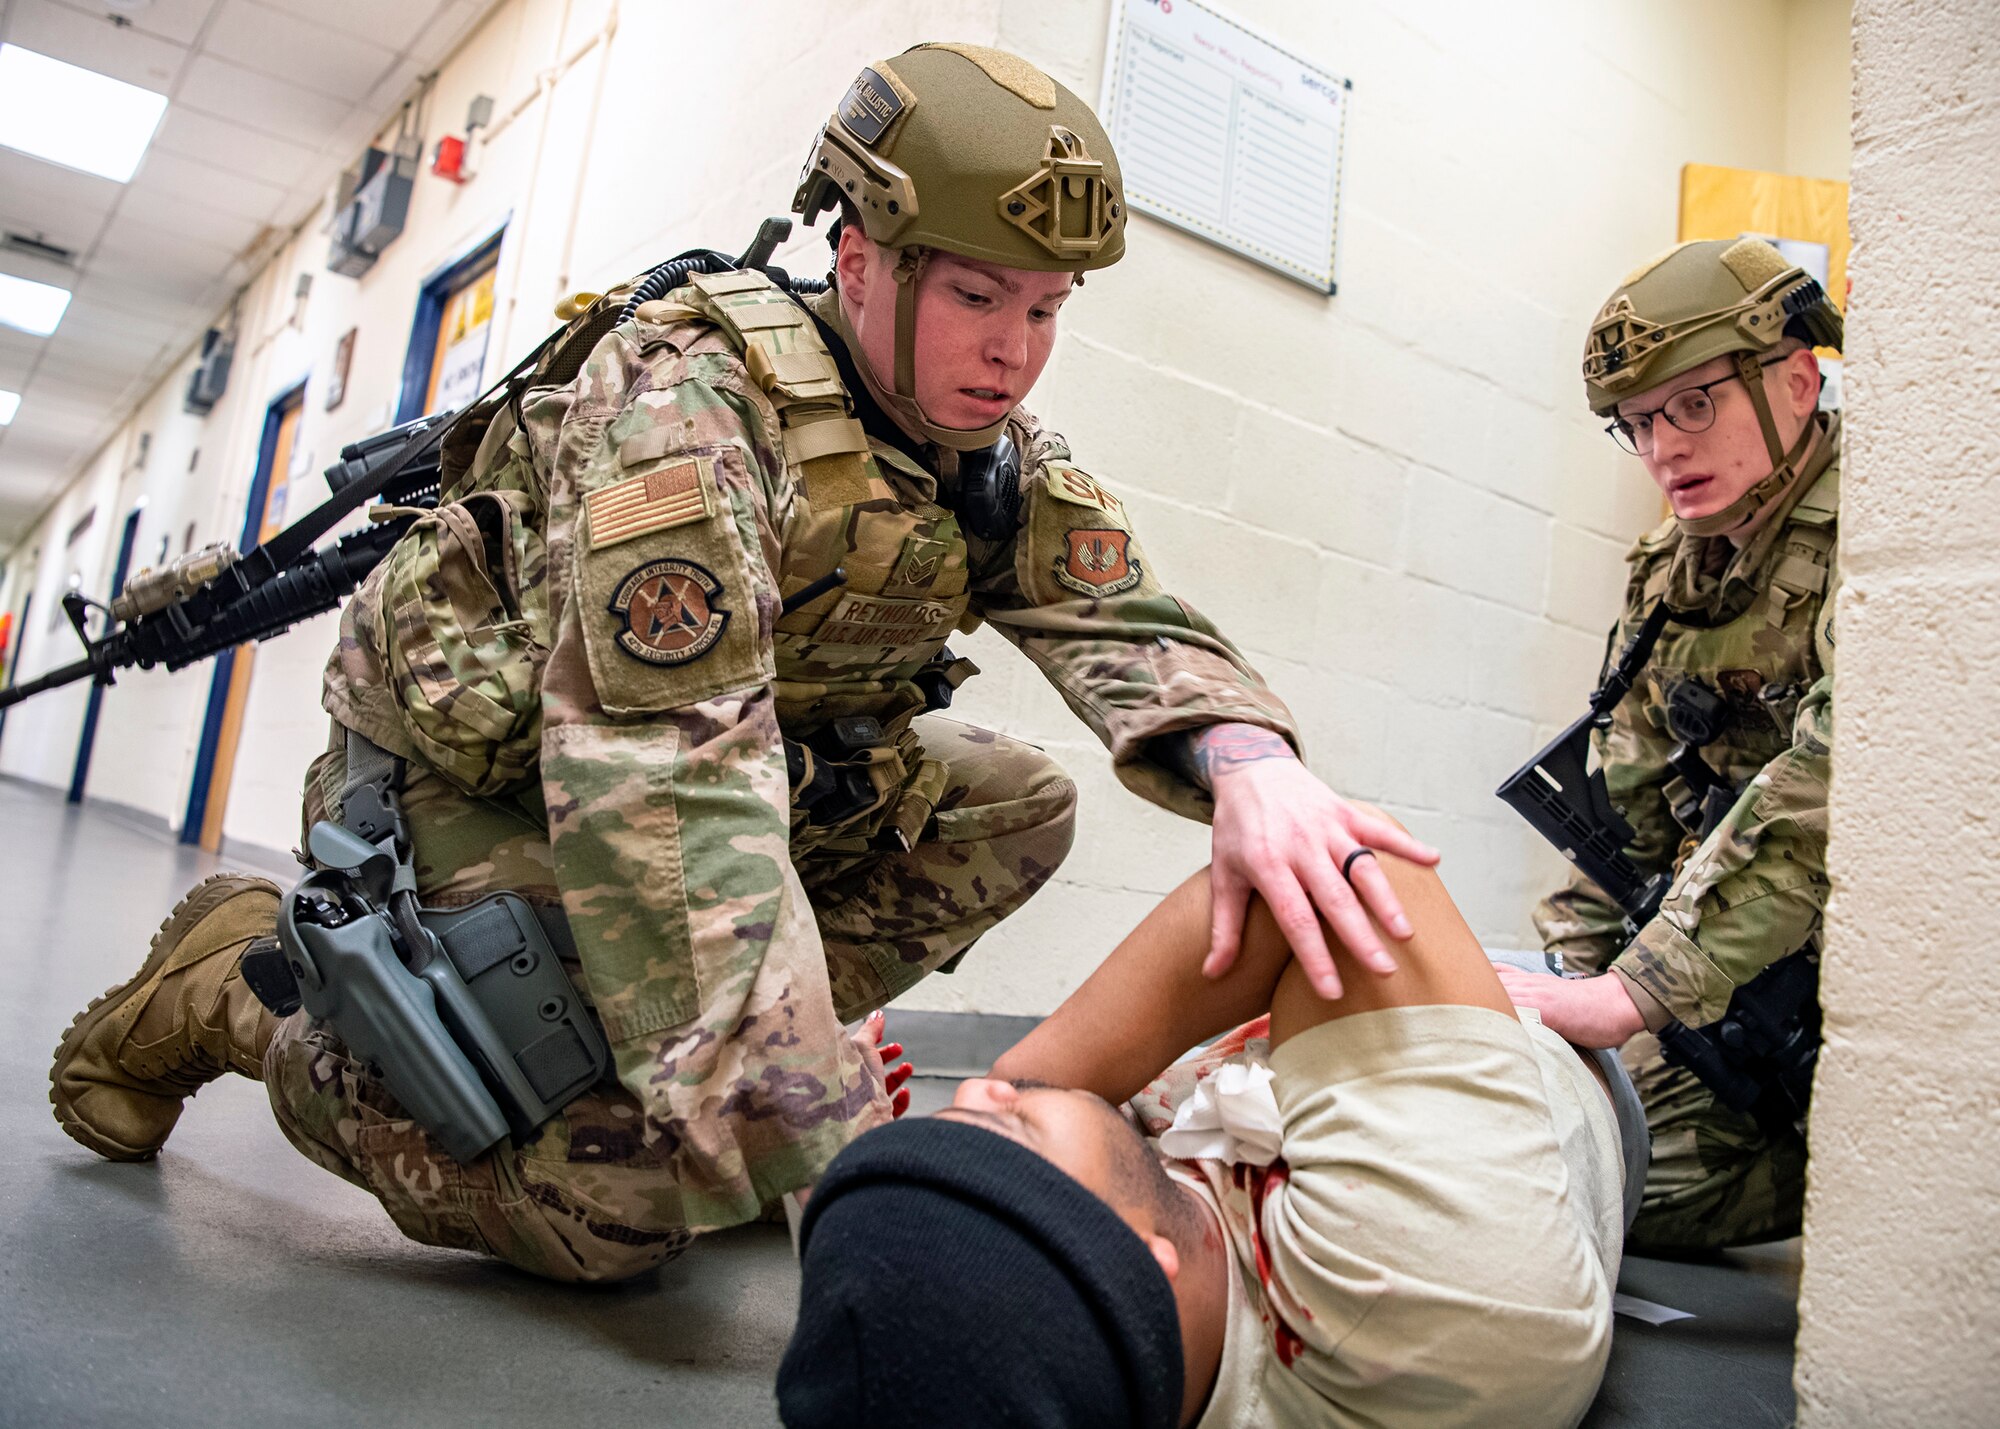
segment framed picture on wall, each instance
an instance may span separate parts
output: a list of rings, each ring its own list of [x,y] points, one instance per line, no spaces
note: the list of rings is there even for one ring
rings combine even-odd
[[[331,411],[338,407],[344,398],[357,333],[357,329],[350,327],[337,342],[325,400],[325,410]]]

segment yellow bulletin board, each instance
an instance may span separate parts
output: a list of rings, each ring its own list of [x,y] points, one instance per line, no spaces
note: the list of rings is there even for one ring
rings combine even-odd
[[[1843,313],[1848,304],[1848,184],[1841,181],[1689,163],[1682,170],[1679,212],[1679,242],[1739,237],[1748,234],[1823,245],[1826,251],[1826,288]]]

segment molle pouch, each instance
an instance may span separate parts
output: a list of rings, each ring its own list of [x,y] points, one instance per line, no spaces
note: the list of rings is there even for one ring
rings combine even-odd
[[[791,844],[794,856],[814,850],[858,851],[870,848],[911,848],[918,842],[949,782],[950,770],[942,761],[926,757],[917,731],[907,727],[874,745],[844,749],[839,745],[837,722],[816,739],[816,748],[801,751],[818,774],[819,792],[795,787],[791,824]],[[854,724],[879,731],[879,721],[864,717]]]
[[[533,776],[541,744],[540,676],[550,641],[544,543],[530,521],[534,499],[520,491],[486,491],[425,513],[391,552],[382,581],[381,628],[375,632],[405,736],[420,760],[467,794],[482,797],[502,793]]]
[[[513,1135],[524,1138],[598,1081],[611,1065],[608,1047],[562,967],[557,952],[530,904],[516,894],[501,892],[459,909],[427,909],[418,914],[422,925],[441,943],[449,964],[495,1039],[488,1045],[483,1037],[465,1047],[489,1081],[505,1093],[498,1100]]]

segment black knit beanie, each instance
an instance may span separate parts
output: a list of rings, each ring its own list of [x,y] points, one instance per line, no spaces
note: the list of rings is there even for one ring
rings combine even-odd
[[[971,1429],[1001,1425],[1056,1429],[1176,1429],[1184,1386],[1178,1312],[1171,1285],[1143,1241],[1106,1204],[1043,1157],[999,1134],[962,1123],[930,1118],[898,1122],[867,1133],[836,1158],[812,1195],[801,1225],[802,1287],[799,1321],[778,1373],[780,1415],[789,1429]]]

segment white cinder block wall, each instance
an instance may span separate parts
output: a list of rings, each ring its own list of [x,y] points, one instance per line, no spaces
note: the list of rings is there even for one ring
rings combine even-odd
[[[2000,756],[1991,711],[2000,682],[2000,497],[1990,428],[2000,384],[2000,191],[1989,158],[2000,150],[2000,13],[1977,0],[1922,6],[1864,0],[1855,6],[1854,248],[1849,403],[1831,856],[1834,883],[1822,984],[1827,1036],[1816,1080],[1797,1376],[1801,1424],[1813,1429],[1978,1429],[1994,1423],[2000,1396],[2000,1203],[1994,1170],[2000,1163],[2000,987],[1992,976],[1993,908],[2000,903]]]
[[[1340,791],[1386,804],[1446,850],[1446,878],[1482,935],[1514,941],[1561,866],[1490,796],[1493,785],[1582,705],[1622,583],[1622,549],[1658,517],[1658,497],[1582,409],[1576,361],[1593,307],[1624,270],[1674,239],[1679,165],[1690,160],[1845,177],[1846,10],[1842,0],[1548,0],[1535,4],[1234,1],[1236,14],[1355,81],[1345,172],[1340,295],[1330,300],[1140,216],[1126,258],[1076,297],[1034,406],[1130,505],[1155,567],[1248,650],[1301,717],[1313,766]],[[206,423],[179,414],[185,368],[171,376],[14,552],[2,609],[37,590],[24,677],[74,657],[46,620],[71,568],[100,596],[123,514],[143,494],[142,556],[195,519],[201,541],[238,534],[266,405],[303,376],[308,384],[297,462],[308,495],[339,447],[389,420],[421,279],[505,224],[491,378],[541,336],[556,295],[604,284],[691,245],[739,248],[763,215],[783,212],[812,134],[861,64],[930,37],[1014,47],[1093,100],[1104,61],[1108,0],[877,0],[842,7],[778,0],[701,11],[625,0],[505,0],[442,71],[431,104],[434,136],[487,92],[499,116],[468,186],[420,181],[408,230],[360,281],[326,273],[319,213],[250,286],[232,389]],[[1101,752],[1027,664],[985,631],[966,643],[987,673],[960,695],[959,711],[1057,751],[1083,789],[1079,844],[1059,881],[912,1005],[1000,1012],[1046,1012],[1163,891],[1205,859],[1206,832],[1146,807],[1117,787]],[[317,684],[334,625],[330,616],[260,649],[225,828],[230,838],[282,849],[295,842],[298,777],[325,737]],[[205,670],[128,676],[106,699],[91,793],[179,822],[209,682]],[[59,784],[68,778],[84,696],[77,690],[16,709],[0,744],[0,771]],[[327,413],[323,385],[337,339],[359,330],[346,400]],[[785,255],[798,272],[820,269],[822,239],[801,233]],[[99,517],[73,550],[63,537],[92,503]],[[128,469],[138,431],[153,433],[145,467]],[[298,274],[315,276],[303,308],[292,300]]]

